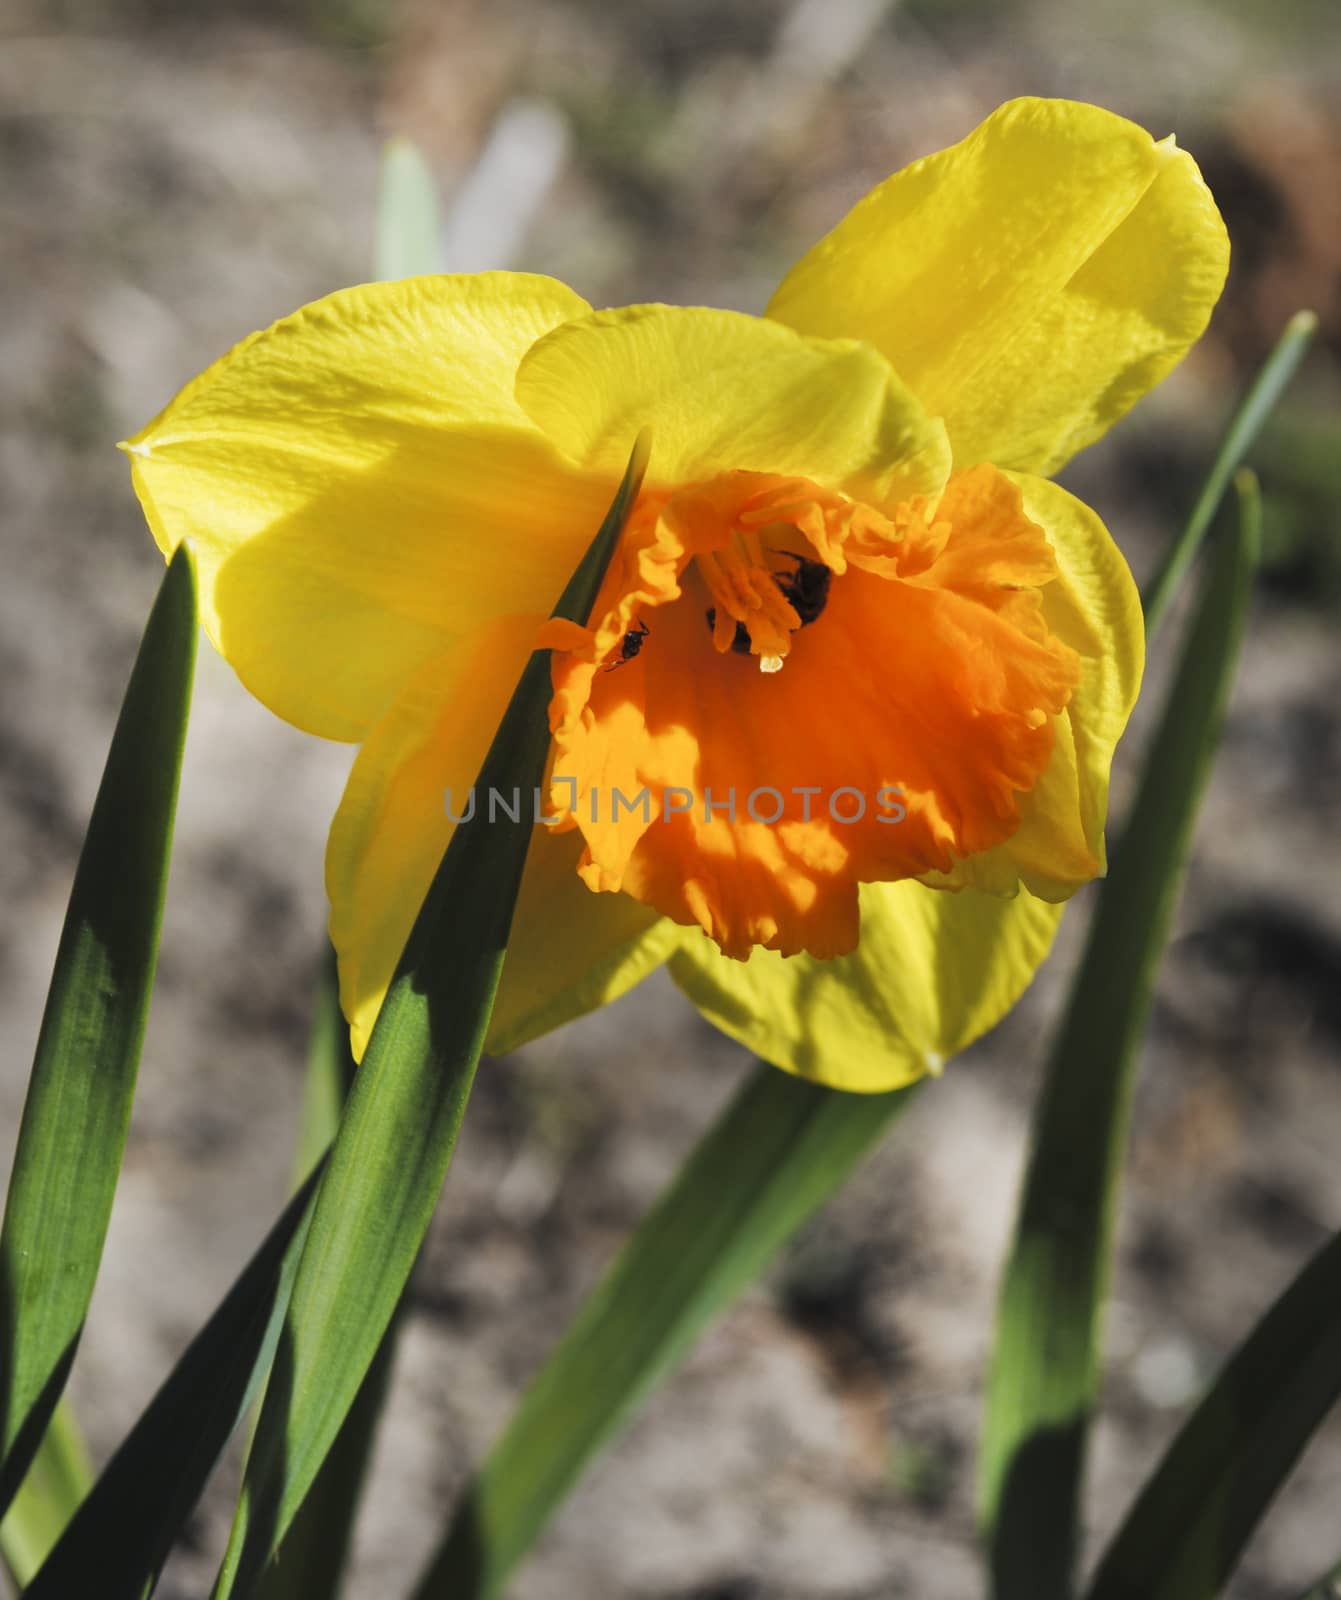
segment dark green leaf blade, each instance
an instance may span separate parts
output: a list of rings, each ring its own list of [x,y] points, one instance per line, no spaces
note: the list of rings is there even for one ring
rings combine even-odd
[[[1146,586],[1142,600],[1148,636],[1154,637],[1210,526],[1237,469],[1298,368],[1317,329],[1317,316],[1309,311],[1299,311],[1292,318],[1228,424],[1210,470],[1188,520],[1157,571]]]
[[[1239,1347],[1187,1421],[1143,1489],[1103,1557],[1088,1592],[1088,1600],[1211,1600],[1218,1595],[1262,1516],[1313,1433],[1341,1395],[1341,1238],[1339,1234],[1314,1257]]]
[[[36,1451],[65,1383],[96,1278],[125,1142],[155,967],[196,645],[196,585],[189,551],[182,547],[170,562],[151,612],[118,720],[74,880],[28,1089],[0,1239],[0,1512],[8,1505]]]
[[[160,1569],[233,1432],[252,1405],[271,1366],[321,1170],[319,1165],[296,1193],[238,1279],[191,1344],[102,1473],[25,1594],[25,1600],[70,1600],[71,1596],[96,1595],[102,1600],[139,1600]]]
[[[488,828],[481,810],[472,820],[458,825],[408,942],[357,1075],[320,1190],[243,1484],[243,1492],[215,1595],[249,1594],[301,1504],[359,1389],[406,1283],[445,1177],[489,1021],[529,839],[527,821]],[[532,653],[480,773],[477,788],[530,795],[540,784],[549,743],[550,659],[544,650]],[[647,449],[640,439],[606,520],[556,607],[555,615],[585,621],[640,484]]]
[[[257,1600],[335,1600],[347,1576],[346,1566],[354,1530],[354,1520],[368,1472],[382,1409],[390,1384],[402,1316],[398,1307],[330,1450],[292,1520],[273,1560],[266,1568],[254,1592]]]
[[[479,1600],[497,1594],[591,1459],[657,1380],[679,1360],[708,1321],[756,1278],[781,1244],[831,1196],[909,1102],[911,1088],[868,1097],[831,1090],[760,1064],[629,1241],[618,1260],[569,1326],[455,1511],[449,1531],[413,1593],[416,1600]]]
[[[1200,797],[1211,768],[1246,617],[1261,536],[1257,489],[1244,475],[1236,528],[1216,551],[1145,765],[1128,825],[1099,898],[1084,956],[1048,1061],[1013,1243],[1001,1291],[981,1453],[981,1505],[997,1600],[1061,1600],[1071,1594],[1087,1421],[1099,1382],[1099,1329],[1109,1270],[1114,1212],[1138,1053],[1157,966],[1179,887]]]

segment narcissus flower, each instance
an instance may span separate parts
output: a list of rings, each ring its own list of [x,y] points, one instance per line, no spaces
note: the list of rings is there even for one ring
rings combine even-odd
[[[1111,113],[1076,103],[1024,100],[1005,105],[959,145],[918,162],[881,184],[787,274],[762,317],[652,304],[597,312],[559,282],[523,274],[429,277],[338,292],[249,339],[196,380],[126,446],[148,522],[165,554],[189,536],[197,549],[208,632],[254,694],[302,730],[361,745],[328,845],[327,878],[343,1001],[361,1048],[422,897],[527,655],[539,640],[554,649],[552,818],[535,831],[490,1043],[504,1050],[622,993],[661,962],[716,1024],[783,1067],[845,1088],[884,1089],[935,1069],[1012,1005],[1046,954],[1064,901],[1102,869],[1109,762],[1138,690],[1144,648],[1140,608],[1126,564],[1095,514],[1047,479],[1171,369],[1203,330],[1227,269],[1223,224],[1191,158]],[[653,440],[646,479],[588,627],[542,622],[595,531],[641,429]]]

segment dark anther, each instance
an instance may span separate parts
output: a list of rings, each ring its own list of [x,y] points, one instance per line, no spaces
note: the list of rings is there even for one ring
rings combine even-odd
[[[743,622],[737,621],[731,647],[733,652],[748,655],[751,650],[751,640],[748,628]],[[707,622],[710,630],[715,630],[716,608],[709,608],[706,613]]]

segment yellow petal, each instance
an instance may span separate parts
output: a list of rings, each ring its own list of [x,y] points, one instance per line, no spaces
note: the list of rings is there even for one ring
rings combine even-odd
[[[1204,329],[1227,273],[1229,240],[1195,163],[1169,139],[1157,143],[1139,126],[1100,108],[1066,101],[1023,99],[1005,104],[960,144],[916,162],[876,188],[788,273],[769,306],[769,315],[808,334],[865,338],[882,351],[930,412],[945,418],[958,468],[983,460],[1048,475],[1101,434],[1168,373]]]
[[[1009,475],[1022,493],[1025,514],[1044,529],[1057,560],[1060,575],[1042,588],[1044,618],[1053,635],[1078,653],[1082,675],[1065,712],[1055,719],[1054,752],[1040,781],[1020,802],[1021,826],[1007,843],[958,863],[954,872],[925,880],[947,886],[972,886],[988,893],[1012,894],[1020,881],[1038,897],[1064,901],[1082,884],[1107,870],[1104,834],[1112,757],[1138,697],[1144,665],[1145,634],[1139,594],[1127,563],[1098,516],[1090,508],[1053,482],[1024,474]]]
[[[805,956],[785,958],[757,949],[744,964],[725,957],[703,935],[687,934],[670,964],[672,975],[708,1019],[762,1057],[791,1072],[842,1089],[869,1093],[894,1088],[939,1071],[945,1061],[995,1024],[1016,1001],[1048,953],[1062,909],[1021,892],[1015,899],[996,899],[970,889],[954,893],[907,882],[864,886],[861,892],[861,941],[853,955],[828,962]]]
[[[745,470],[797,475],[885,503],[940,491],[950,460],[942,426],[927,415],[877,352],[854,342],[806,339],[774,322],[725,311],[652,305],[605,311],[557,329],[530,350],[519,369],[516,397],[536,424],[573,462],[608,475],[622,470],[631,440],[644,425],[653,434],[648,483],[677,484],[705,480],[722,471]]]
[[[341,1002],[352,1028],[356,1055],[361,1055],[414,920],[454,828],[446,809],[449,789],[453,813],[464,814],[470,791],[529,650],[538,621],[535,616],[510,616],[490,624],[424,666],[372,730],[357,757],[331,829],[326,856],[326,886],[331,908],[330,935],[338,956]]]
[[[1125,729],[1139,694],[1145,662],[1145,631],[1139,593],[1125,559],[1097,515],[1081,501],[1051,481],[1022,474],[1013,476],[1022,493],[1025,513],[1044,528],[1059,563],[1059,578],[1043,589],[1043,614],[1053,634],[1077,651],[1081,661],[1081,679],[1066,713],[1074,751],[1080,827],[1087,849],[1097,858],[1100,872],[1107,870],[1104,838],[1110,774],[1115,747]],[[1046,850],[1047,822],[1041,815],[1012,842],[1024,882],[1038,894],[1054,895],[1048,878],[1065,880],[1065,873],[1050,872]]]
[[[537,433],[512,399],[516,365],[525,349],[547,329],[588,309],[578,296],[554,281],[515,273],[470,277],[430,277],[347,290],[313,304],[240,345],[194,381],[126,447],[149,524],[165,554],[189,538],[198,556],[203,621],[216,644],[255,695],[298,727],[327,737],[358,740],[419,666],[500,608],[547,610],[608,503],[610,485],[583,480]]]
[[[452,814],[465,815],[471,789],[541,622],[538,615],[512,615],[497,619],[425,666],[371,732],[352,770],[327,846],[326,879],[331,906],[330,932],[338,956],[342,1005],[350,1021],[356,1055],[361,1056],[413,922],[454,829],[446,806],[450,786]],[[659,963],[667,943],[656,916],[623,895],[593,895],[576,877],[577,835],[555,837],[543,826],[535,828],[488,1045],[496,1054],[616,997]],[[519,796],[523,816],[533,816],[534,795]],[[489,795],[476,793],[478,815],[488,816]],[[510,825],[499,808],[496,825]]]

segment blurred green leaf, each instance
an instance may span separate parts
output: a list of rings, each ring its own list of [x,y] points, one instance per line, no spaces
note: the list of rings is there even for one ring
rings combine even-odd
[[[1049,1060],[1034,1120],[1033,1141],[999,1306],[981,1453],[981,1506],[997,1600],[1060,1600],[1071,1593],[1087,1423],[1098,1389],[1101,1312],[1109,1273],[1114,1213],[1139,1049],[1160,954],[1181,881],[1200,797],[1211,769],[1247,613],[1260,544],[1260,508],[1254,480],[1243,474],[1236,529],[1216,549],[1145,766],[1126,830],[1100,894],[1087,944]]]
[[[1197,551],[1214,518],[1230,482],[1300,364],[1317,329],[1317,316],[1310,311],[1300,311],[1294,315],[1229,423],[1197,501],[1178,539],[1170,548],[1160,568],[1146,586],[1142,599],[1148,637],[1154,636]]]
[[[413,1592],[416,1600],[480,1600],[497,1594],[598,1450],[662,1374],[681,1358],[708,1321],[756,1278],[780,1245],[832,1195],[909,1101],[911,1089],[871,1097],[834,1091],[760,1064],[630,1240],[624,1251],[572,1322],[456,1509],[448,1534]]]
[[[0,1511],[8,1506],[38,1448],[66,1381],[95,1282],[123,1153],[153,981],[196,645],[196,587],[190,555],[182,546],[169,564],[149,618],[115,730],[72,888],[21,1122],[0,1244]]]
[[[242,1494],[215,1595],[250,1594],[308,1491],[361,1385],[407,1281],[447,1171],[490,1016],[530,836],[527,820],[489,827],[481,812],[457,827],[407,943],[354,1083],[322,1183],[244,1478]],[[543,649],[531,655],[479,775],[477,788],[530,793],[540,785],[549,744],[550,654]],[[559,602],[555,615],[585,621],[641,480],[647,449],[640,439],[606,519]]]
[[[376,277],[382,281],[440,272],[440,220],[436,181],[419,149],[404,138],[394,138],[387,143],[383,155],[374,259]]]
[[[1341,1600],[1341,1561],[1320,1578],[1301,1596],[1299,1600]]]
[[[1215,1600],[1262,1516],[1319,1424],[1341,1395],[1341,1238],[1339,1234],[1315,1256],[1239,1347],[1187,1421],[1143,1489],[1101,1561],[1088,1592],[1088,1600]],[[1329,1593],[1324,1579],[1318,1595]]]
[[[27,1475],[0,1526],[0,1546],[7,1569],[20,1589],[28,1584],[64,1530],[93,1482],[87,1452],[66,1399],[60,1400]]]
[[[320,1166],[304,1182],[222,1302],[192,1342],[96,1482],[24,1596],[24,1600],[70,1600],[95,1595],[100,1600],[139,1600],[152,1584],[232,1434],[253,1403],[269,1371],[310,1217]]]
[[[1336,534],[1341,521],[1341,454],[1335,446],[1341,431],[1341,402],[1335,399],[1330,404],[1298,403],[1278,409],[1254,452],[1255,468],[1272,489],[1264,504],[1263,547],[1263,584],[1276,596],[1292,604],[1326,613],[1341,608],[1341,541]]]

